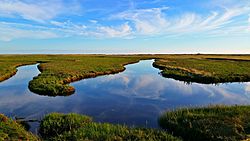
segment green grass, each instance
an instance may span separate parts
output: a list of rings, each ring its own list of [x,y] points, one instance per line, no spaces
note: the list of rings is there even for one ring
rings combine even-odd
[[[40,125],[40,129],[39,131],[41,135],[42,136],[46,139],[47,138],[51,138],[51,137],[60,135],[64,133],[65,132],[79,128],[80,128],[86,125],[86,123],[88,123],[92,122],[92,118],[91,118],[87,116],[75,114],[73,113],[65,115],[63,114],[57,113],[53,113],[46,116],[45,116]]]
[[[242,140],[247,138],[247,134],[250,134],[250,106],[234,106],[230,107],[224,106],[214,106],[212,107],[202,108],[186,109],[182,109],[170,112],[164,113],[159,119],[159,125],[164,129],[170,132],[173,132],[175,136],[181,136],[185,140],[200,140],[207,141],[205,140],[218,141],[235,141]]]
[[[183,81],[190,82],[195,82],[208,84],[213,83],[236,82],[245,82],[250,81],[250,60],[245,56],[244,55],[244,60],[242,59],[234,59],[234,57],[224,58],[215,58],[218,56],[211,56],[206,58],[202,58],[193,56],[193,58],[171,58],[157,59],[155,63],[153,65],[163,71],[161,72],[164,77],[172,78]]]
[[[12,120],[1,114],[0,115],[0,141],[4,140],[8,141],[6,140],[25,140],[36,141],[40,140],[39,138],[29,132],[25,130],[23,126],[19,124],[15,121]]]
[[[57,140],[69,140],[73,141],[80,140],[103,141],[160,141],[176,141],[180,139],[174,137],[166,132],[155,129],[149,129],[129,128],[125,126],[119,125],[114,125],[106,123],[98,123],[92,122],[90,118],[86,116],[74,114],[69,114],[65,115],[63,114],[53,113],[46,116],[42,121],[40,127],[40,133],[45,141],[46,140],[56,141]]]

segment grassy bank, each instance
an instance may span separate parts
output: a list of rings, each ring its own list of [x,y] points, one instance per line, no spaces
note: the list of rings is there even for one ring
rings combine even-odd
[[[194,56],[167,57],[162,59],[158,59],[154,62],[153,66],[162,70],[161,74],[165,77],[172,78],[183,81],[190,82],[195,82],[209,84],[213,83],[236,82],[245,82],[250,81],[250,56],[242,56],[244,57],[236,56],[223,56],[212,56],[192,55]]]
[[[23,126],[1,114],[0,115],[0,140],[14,140],[26,140],[35,141],[40,140],[39,138],[29,132],[25,130]]]
[[[17,70],[16,68],[20,66],[32,64],[34,64],[37,62],[30,56],[21,56],[5,55],[0,55],[0,82],[1,82],[11,77],[16,74]]]
[[[40,127],[40,131],[39,131],[41,135],[44,140],[69,140],[73,141],[80,140],[103,141],[160,141],[175,141],[180,140],[165,132],[154,129],[129,128],[125,126],[108,124],[109,123],[98,123],[92,122],[90,117],[85,116],[76,114],[69,114],[65,115],[63,114],[53,113],[46,116],[42,121]]]
[[[181,109],[176,111],[164,113],[159,119],[159,124],[162,128],[168,130],[166,131],[172,132],[177,136],[181,136],[185,140],[201,140],[205,141],[206,140],[223,141],[227,140],[228,141],[234,141],[243,140],[247,138],[247,134],[250,134],[250,106],[235,106],[231,107],[223,106],[216,106],[212,107],[203,108],[185,109]]]

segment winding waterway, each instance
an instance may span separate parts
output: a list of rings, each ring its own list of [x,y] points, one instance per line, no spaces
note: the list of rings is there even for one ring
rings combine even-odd
[[[52,112],[57,112],[68,113],[72,112],[89,115],[93,117],[95,121],[125,124],[131,126],[158,127],[157,119],[163,111],[170,110],[181,107],[198,106],[204,106],[212,104],[225,104],[229,105],[236,104],[250,104],[250,83],[231,83],[216,85],[209,85],[193,83],[189,84],[179,81],[162,77],[159,73],[160,71],[152,66],[153,60],[145,60],[135,64],[126,65],[126,71],[112,75],[101,76],[83,80],[70,84],[76,88],[75,94],[65,97],[55,97],[41,96],[33,93],[28,90],[28,83],[32,78],[40,73],[37,68],[37,65],[32,65],[19,67],[16,75],[0,84],[0,112],[10,117],[24,117],[27,119],[40,119],[46,114]],[[34,132],[38,123],[32,123]]]

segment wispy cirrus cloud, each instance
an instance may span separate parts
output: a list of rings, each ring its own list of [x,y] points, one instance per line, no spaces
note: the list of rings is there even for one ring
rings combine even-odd
[[[132,30],[130,26],[126,23],[120,25],[114,26],[105,26],[101,25],[91,26],[87,26],[83,24],[76,24],[70,21],[62,22],[55,21],[51,21],[50,26],[42,25],[23,24],[19,23],[1,22],[0,23],[0,40],[3,41],[11,41],[11,40],[23,38],[28,39],[44,39],[57,38],[74,37],[97,38],[101,39],[102,38],[127,38],[132,34]]]
[[[128,23],[124,23],[124,24],[117,26],[113,27],[107,26],[101,26],[97,28],[98,33],[99,31],[99,36],[102,38],[106,36],[107,37],[115,38],[120,37],[126,37],[132,34],[132,28],[130,27]]]
[[[184,12],[178,15],[168,16],[168,8],[165,7],[159,8],[142,9],[130,10],[120,13],[111,17],[114,18],[121,19],[129,21],[134,25],[135,29],[135,33],[141,35],[150,35],[152,36],[162,34],[160,35],[183,34],[192,34],[196,33],[207,32],[208,34],[215,33],[222,30],[233,33],[238,29],[245,28],[243,27],[247,25],[237,25],[237,23],[245,23],[241,20],[248,20],[246,19],[240,19],[240,22],[237,18],[241,16],[247,15],[250,11],[250,6],[245,6],[239,7],[222,8],[219,10],[213,10],[209,11],[206,15],[195,12]],[[243,30],[238,30],[239,33]]]
[[[5,41],[10,41],[14,39],[26,38],[33,39],[43,39],[58,38],[59,36],[54,32],[48,29],[40,27],[35,27],[30,25],[20,24],[16,24],[10,23],[0,22],[0,40]]]
[[[63,13],[71,13],[75,11],[79,10],[79,8],[76,3],[69,4],[65,5],[65,3],[61,0],[41,1],[42,0],[34,1],[30,1],[12,0],[1,0],[0,3],[0,15],[6,17],[20,17],[27,20],[30,20],[38,22],[44,22],[44,21],[52,19],[59,15]]]
[[[51,24],[55,26],[54,30],[59,30],[62,32],[64,32],[64,35],[69,35],[84,36],[98,38],[112,38],[125,37],[131,35],[132,31],[132,30],[128,23],[120,24],[122,25],[110,26],[106,26],[97,24],[97,21],[90,21],[91,24],[87,25],[81,24],[76,24],[70,21],[62,22],[55,21],[51,21]]]
[[[163,10],[167,10],[169,8],[167,7],[163,7],[159,8],[142,9],[138,9],[126,11],[123,12],[112,16],[111,19],[116,19],[127,20],[134,24],[136,31],[140,34],[150,34],[160,32],[162,28],[166,28],[168,26],[168,22],[167,21],[164,17]]]

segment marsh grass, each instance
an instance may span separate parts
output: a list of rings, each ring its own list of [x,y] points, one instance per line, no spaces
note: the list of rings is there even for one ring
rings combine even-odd
[[[41,73],[31,81],[29,83],[29,89],[33,92],[41,95],[56,96],[67,96],[73,94],[75,91],[74,87],[70,86],[69,83],[83,79],[108,74],[118,73],[125,69],[124,65],[137,62],[144,59],[157,59],[153,66],[162,69],[162,76],[169,77],[188,82],[210,83],[233,82],[242,82],[249,81],[250,77],[250,55],[204,55],[200,54],[198,55],[0,55],[0,82],[9,78],[17,72],[16,67],[23,65],[41,63],[38,67]]]
[[[222,141],[236,141],[246,139],[248,134],[250,133],[250,106],[231,106],[233,107],[225,106],[209,106],[211,107],[202,108],[184,109],[180,109],[175,111],[169,112],[164,113],[159,119],[159,125],[164,129],[170,132],[173,132],[175,136],[181,136],[185,140],[200,140],[207,141],[205,140]]]
[[[69,114],[65,115],[63,114],[53,113],[48,115],[42,120],[40,128],[40,133],[43,139],[56,141],[57,140],[69,140],[74,141],[81,140],[104,141],[161,141],[176,141],[180,139],[174,137],[166,132],[155,129],[130,128],[120,125],[114,125],[106,123],[96,123],[91,121],[91,118],[81,115],[73,114]]]
[[[8,118],[5,116],[1,114],[0,115],[0,141],[4,140],[6,141],[25,140],[36,141],[41,140],[38,137],[27,131],[25,129],[22,125],[13,120]]]
[[[210,59],[202,58],[167,58],[163,59],[158,59],[154,62],[153,66],[162,70],[161,74],[165,77],[172,78],[183,81],[190,82],[195,82],[209,84],[231,82],[246,82],[250,81],[250,60],[244,59],[245,60],[240,59],[226,58],[208,58]]]

